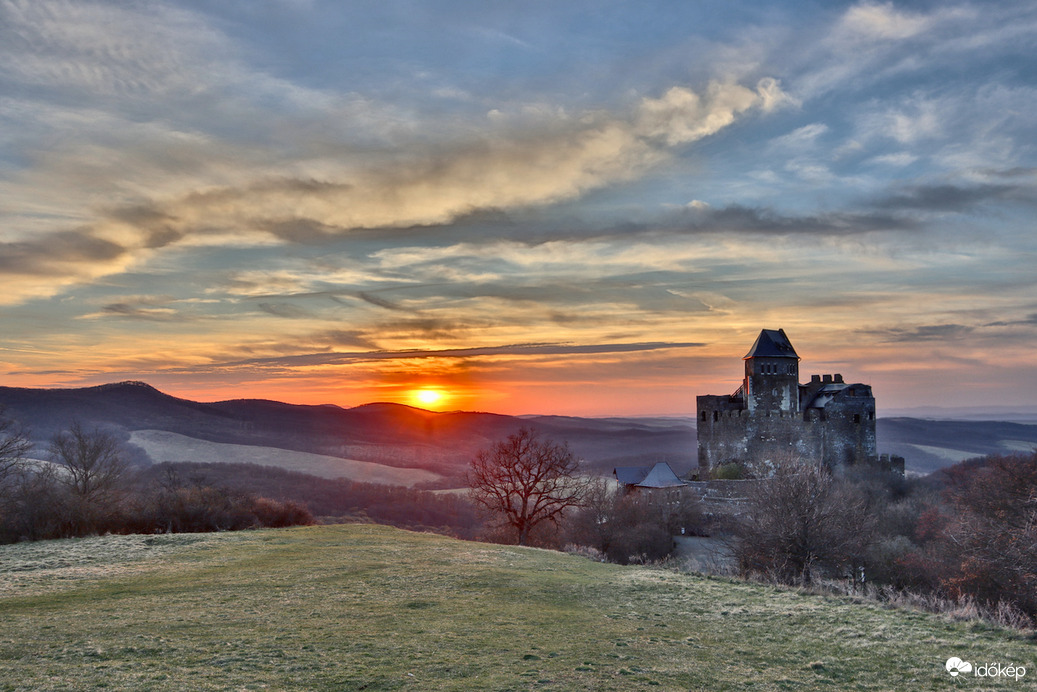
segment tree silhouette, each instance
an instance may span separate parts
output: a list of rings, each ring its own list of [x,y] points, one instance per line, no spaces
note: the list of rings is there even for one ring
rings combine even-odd
[[[97,430],[86,433],[78,422],[73,422],[69,430],[58,434],[51,440],[50,451],[51,458],[65,467],[64,473],[59,477],[73,495],[87,502],[93,502],[103,500],[118,487],[129,466],[121,455],[120,443],[113,435]]]
[[[500,513],[511,527],[515,529],[518,545],[527,545],[531,530],[547,520],[556,524],[567,508],[580,506],[586,482],[577,476],[578,462],[567,446],[542,438],[534,431],[523,429],[477,454],[471,464],[467,479],[473,501],[494,512]]]
[[[31,450],[32,445],[26,432],[15,424],[11,419],[4,417],[4,410],[0,407],[0,485],[21,464],[26,454]]]
[[[875,517],[869,513],[866,501],[859,490],[839,481],[823,463],[798,461],[779,464],[772,477],[754,481],[742,512],[734,523],[734,555],[742,573],[761,573],[788,583],[810,584],[816,570],[856,575],[864,560],[864,553],[874,537]]]

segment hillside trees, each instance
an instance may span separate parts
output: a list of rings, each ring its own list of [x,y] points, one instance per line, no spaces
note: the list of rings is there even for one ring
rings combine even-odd
[[[518,545],[528,545],[531,531],[546,522],[557,524],[566,511],[581,505],[586,483],[578,475],[578,462],[567,446],[544,438],[532,430],[524,429],[482,451],[472,460],[467,478],[472,500],[493,513],[498,514],[513,531]]]
[[[163,479],[148,478],[131,468],[118,437],[100,429],[88,431],[77,423],[54,436],[49,447],[50,461],[27,461],[22,457],[32,449],[27,437],[11,424],[0,426],[0,542],[83,536],[100,533],[146,533],[166,531],[211,531],[314,523],[309,509],[292,501],[277,501],[198,482],[183,482],[174,473]]]
[[[696,499],[672,489],[625,492],[615,489],[603,477],[590,482],[582,507],[567,520],[567,541],[574,545],[592,548],[611,562],[620,564],[641,563],[664,559],[672,554],[675,547],[674,536],[701,530],[704,520],[700,504]]]
[[[902,559],[901,569],[917,583],[953,598],[969,596],[991,607],[1006,604],[1021,610],[1031,617],[1037,616],[1037,452],[1027,454],[991,457],[979,464],[957,467],[945,474],[949,478],[942,504],[930,507],[921,517],[916,532],[920,547]]]
[[[68,430],[56,434],[52,439],[49,449],[51,460],[60,467],[54,478],[65,491],[60,507],[69,525],[69,531],[74,535],[112,529],[112,525],[119,523],[118,515],[125,509],[122,495],[129,466],[121,455],[120,442],[112,434],[96,429],[87,432],[78,422],[73,422]]]
[[[27,433],[14,421],[4,416],[4,411],[0,408],[0,489],[6,479],[14,473],[32,447]]]
[[[26,432],[12,420],[5,417],[0,409],[0,523],[8,522],[17,508],[19,488],[26,479],[25,457],[31,449],[32,445]]]
[[[194,475],[185,479],[174,464],[162,464],[160,475],[150,477],[138,499],[138,520],[146,530],[176,533],[188,533],[239,530],[260,526],[271,527],[315,524],[313,516],[305,506],[290,500],[283,502],[255,495],[240,489],[233,490],[222,485],[208,483],[203,475]]]
[[[764,574],[786,583],[810,584],[819,574],[856,575],[864,563],[866,551],[874,536],[874,519],[862,494],[849,484],[839,482],[824,464],[785,463],[779,465],[772,477],[755,483],[750,491],[744,513],[734,524],[734,555],[740,572]]]
[[[463,538],[473,538],[478,531],[479,521],[476,509],[465,494],[437,493],[413,488],[361,482],[345,478],[328,479],[277,467],[241,463],[161,462],[141,471],[141,484],[160,489],[167,499],[184,488],[208,486],[307,507],[312,514],[330,521],[368,521],[422,531],[433,531]],[[167,506],[176,507],[176,502],[167,502]]]

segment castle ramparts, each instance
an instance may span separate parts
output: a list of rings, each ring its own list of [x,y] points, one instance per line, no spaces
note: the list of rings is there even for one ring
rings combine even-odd
[[[833,468],[878,461],[875,428],[875,400],[869,384],[845,382],[841,374],[812,375],[806,384],[799,384],[799,358],[783,330],[763,330],[743,360],[745,374],[740,387],[732,395],[704,395],[697,398],[698,454],[701,478],[708,478],[710,470],[718,466],[734,463],[745,466],[772,467],[785,462],[801,460],[818,460]]]

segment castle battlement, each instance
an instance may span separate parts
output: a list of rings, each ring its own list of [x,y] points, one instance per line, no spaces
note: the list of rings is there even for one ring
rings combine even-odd
[[[697,397],[698,450],[700,474],[720,465],[732,463],[753,464],[772,464],[797,459],[821,461],[831,466],[873,463],[877,460],[875,425],[875,400],[870,385],[846,382],[841,374],[814,374],[806,384],[799,384],[799,358],[784,330],[763,330],[745,357],[743,381],[735,395],[702,395]]]

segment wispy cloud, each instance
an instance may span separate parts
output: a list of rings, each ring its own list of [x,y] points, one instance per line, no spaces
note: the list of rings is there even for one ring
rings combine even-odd
[[[222,363],[219,367],[263,366],[268,367],[288,367],[354,363],[391,360],[434,359],[464,359],[499,356],[549,356],[628,353],[669,349],[701,348],[703,343],[672,343],[656,342],[652,343],[601,344],[583,345],[561,344],[519,344],[487,347],[432,350],[377,351],[304,354],[280,357],[262,358]]]
[[[1032,205],[1037,203],[1037,184],[980,184],[970,185],[936,184],[934,185],[915,185],[894,192],[887,197],[876,202],[875,206],[882,209],[921,210],[940,212],[961,212],[971,210],[985,203],[1017,202]]]
[[[965,325],[955,324],[942,324],[938,325],[927,325],[910,328],[894,328],[876,333],[886,340],[896,342],[943,341],[953,342],[969,334],[974,328]]]
[[[781,104],[781,91],[773,81],[764,80],[754,90],[735,84],[714,83],[701,95],[681,87],[671,88],[661,99],[645,98],[630,114],[589,113],[557,120],[536,131],[511,131],[450,146],[424,147],[396,156],[399,162],[343,166],[325,158],[297,162],[310,171],[303,178],[268,174],[272,161],[260,166],[258,174],[249,175],[247,159],[238,158],[233,176],[241,180],[232,185],[203,185],[185,194],[161,197],[149,195],[126,206],[87,210],[99,215],[94,222],[77,230],[57,230],[57,241],[71,248],[61,260],[46,262],[51,276],[66,265],[80,261],[89,266],[89,277],[105,273],[102,261],[123,254],[136,259],[148,251],[173,245],[283,242],[320,243],[333,236],[364,228],[407,227],[450,223],[477,210],[519,208],[571,199],[588,191],[632,179],[666,159],[672,147],[688,144],[718,132],[750,108],[769,109]],[[111,157],[113,169],[122,153],[76,151],[76,156],[91,160],[82,175],[97,174],[97,163]],[[47,167],[62,170],[66,180],[79,163],[55,158]],[[24,256],[36,256],[33,245],[11,247]],[[28,272],[40,262],[19,262]],[[81,274],[72,269],[69,281]]]
[[[922,397],[913,349],[934,353],[949,343],[972,364],[974,381],[1000,377],[998,368],[1037,373],[1028,339],[1033,338],[1035,151],[1037,85],[1026,68],[1037,32],[1037,9],[1018,0],[930,5],[851,1],[819,6],[751,1],[739,12],[706,12],[700,3],[675,3],[658,13],[635,3],[557,3],[528,8],[382,3],[361,7],[293,0],[242,9],[236,3],[0,0],[0,299],[6,332],[0,339],[0,373],[67,384],[119,375],[203,389],[208,381],[322,397],[368,396],[425,376],[484,383],[483,390],[570,392],[591,398],[609,382],[649,408],[652,392],[667,392],[666,411],[687,408],[698,382],[726,382],[724,353],[742,350],[760,327],[784,326],[803,347],[867,369],[889,396]],[[1022,377],[1005,384],[1016,399],[1030,395]]]
[[[869,41],[901,40],[913,37],[928,30],[938,21],[936,17],[896,9],[891,1],[882,4],[865,2],[850,7],[845,13],[835,30],[833,40],[859,42]]]

